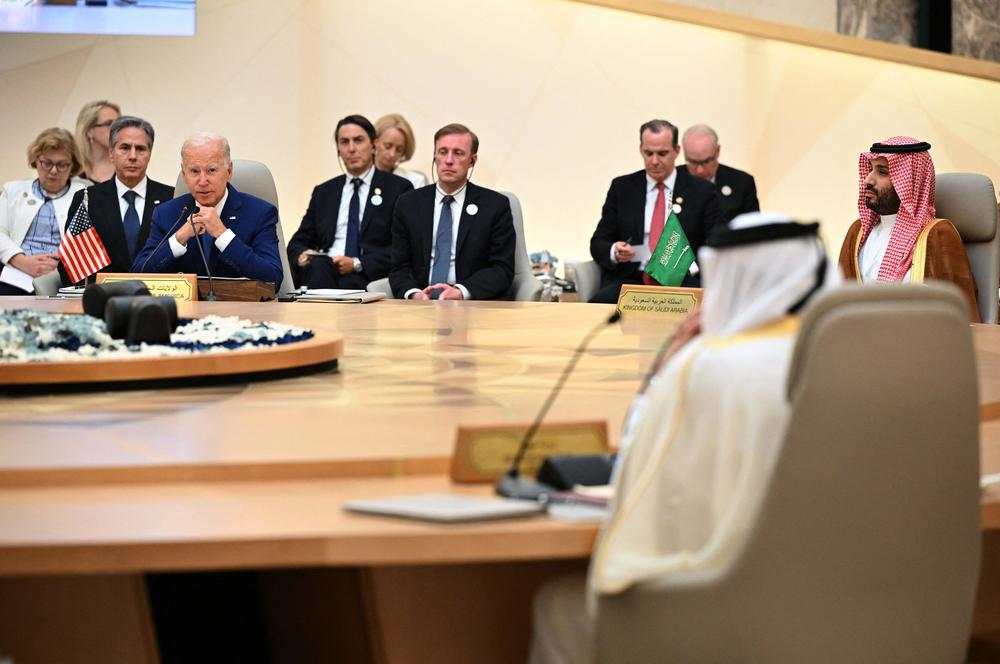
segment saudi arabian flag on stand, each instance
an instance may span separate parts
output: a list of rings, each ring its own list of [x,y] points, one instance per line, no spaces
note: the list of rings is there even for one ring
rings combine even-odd
[[[655,249],[644,271],[661,285],[675,287],[681,284],[690,267],[695,261],[694,252],[675,213],[671,211]]]

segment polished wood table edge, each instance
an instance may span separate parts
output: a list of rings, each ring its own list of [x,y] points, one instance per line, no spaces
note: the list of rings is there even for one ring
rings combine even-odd
[[[330,461],[305,460],[298,462],[207,464],[166,464],[162,465],[46,468],[0,469],[0,489],[35,487],[73,487],[188,482],[239,482],[267,480],[271,481],[393,477],[447,474],[451,465],[451,457],[429,456],[425,457],[408,457],[334,460]]]
[[[498,532],[480,524],[476,527],[456,524],[440,527],[452,530],[447,532],[341,537],[334,536],[287,539],[222,540],[193,542],[133,543],[115,543],[86,545],[0,546],[0,576],[20,576],[187,571],[324,567],[361,567],[463,564],[520,561],[584,559],[590,556],[598,530],[597,524],[564,524],[552,522],[551,530],[505,531]],[[525,520],[531,522],[548,521],[548,517],[541,516]]]

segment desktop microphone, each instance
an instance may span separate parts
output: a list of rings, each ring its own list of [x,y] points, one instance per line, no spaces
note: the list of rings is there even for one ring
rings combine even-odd
[[[184,218],[189,210],[189,206],[184,206],[178,218],[157,244],[154,249],[142,264],[138,272],[144,272],[145,267],[151,259],[157,252],[162,245],[174,232],[178,225]]]
[[[582,355],[594,337],[608,325],[618,322],[622,314],[616,310],[609,318],[601,321],[590,330],[577,347],[559,379],[522,439],[514,459],[508,471],[496,484],[496,491],[499,495],[509,498],[541,500],[555,489],[522,476],[520,472],[520,464],[535,434],[540,427],[551,406]]]
[[[196,233],[192,239],[195,240],[207,275],[209,288],[205,298],[206,301],[213,301],[217,300],[211,273],[201,241],[200,236]],[[200,210],[196,205],[192,215],[197,214]],[[193,218],[191,222],[193,230]]]

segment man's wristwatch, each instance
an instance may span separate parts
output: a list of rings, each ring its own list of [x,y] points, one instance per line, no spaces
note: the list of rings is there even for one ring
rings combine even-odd
[[[362,271],[362,264],[360,258],[356,257],[353,257],[353,271],[358,272]]]

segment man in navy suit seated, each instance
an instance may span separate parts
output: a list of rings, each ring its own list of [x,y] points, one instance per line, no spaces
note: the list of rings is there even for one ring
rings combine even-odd
[[[652,120],[640,126],[640,153],[644,161],[644,169],[612,180],[599,222],[590,242],[591,256],[602,268],[601,289],[591,298],[591,302],[616,303],[622,283],[656,285],[643,271],[650,254],[654,250],[671,213],[675,214],[695,255],[713,228],[727,224],[719,196],[712,183],[675,168],[679,148],[677,127],[666,120]],[[700,287],[697,264],[694,263],[680,285],[684,287]]]
[[[434,136],[434,161],[438,175],[438,182],[401,195],[394,210],[392,229],[392,261],[389,277],[391,288],[396,298],[417,299],[492,300],[509,299],[514,274],[516,238],[509,198],[500,193],[474,184],[469,179],[477,158],[479,139],[467,126],[455,123],[441,127]]]
[[[186,272],[207,276],[201,254],[192,241],[201,243],[212,276],[229,277],[243,277],[274,283],[276,288],[280,287],[283,275],[276,229],[278,218],[277,211],[273,205],[254,196],[237,191],[229,182],[232,176],[232,166],[229,143],[224,137],[206,133],[199,133],[186,140],[181,149],[183,177],[191,193],[176,198],[157,207],[153,214],[151,232],[143,249],[132,264],[132,272]]]
[[[326,288],[364,289],[370,281],[386,277],[389,271],[391,256],[391,220],[396,201],[400,195],[414,188],[406,178],[376,170],[374,162],[375,127],[362,115],[349,115],[338,122],[335,132],[338,155],[342,159],[346,172],[315,187],[300,226],[288,244],[289,263],[298,267],[297,283],[313,289]]]

